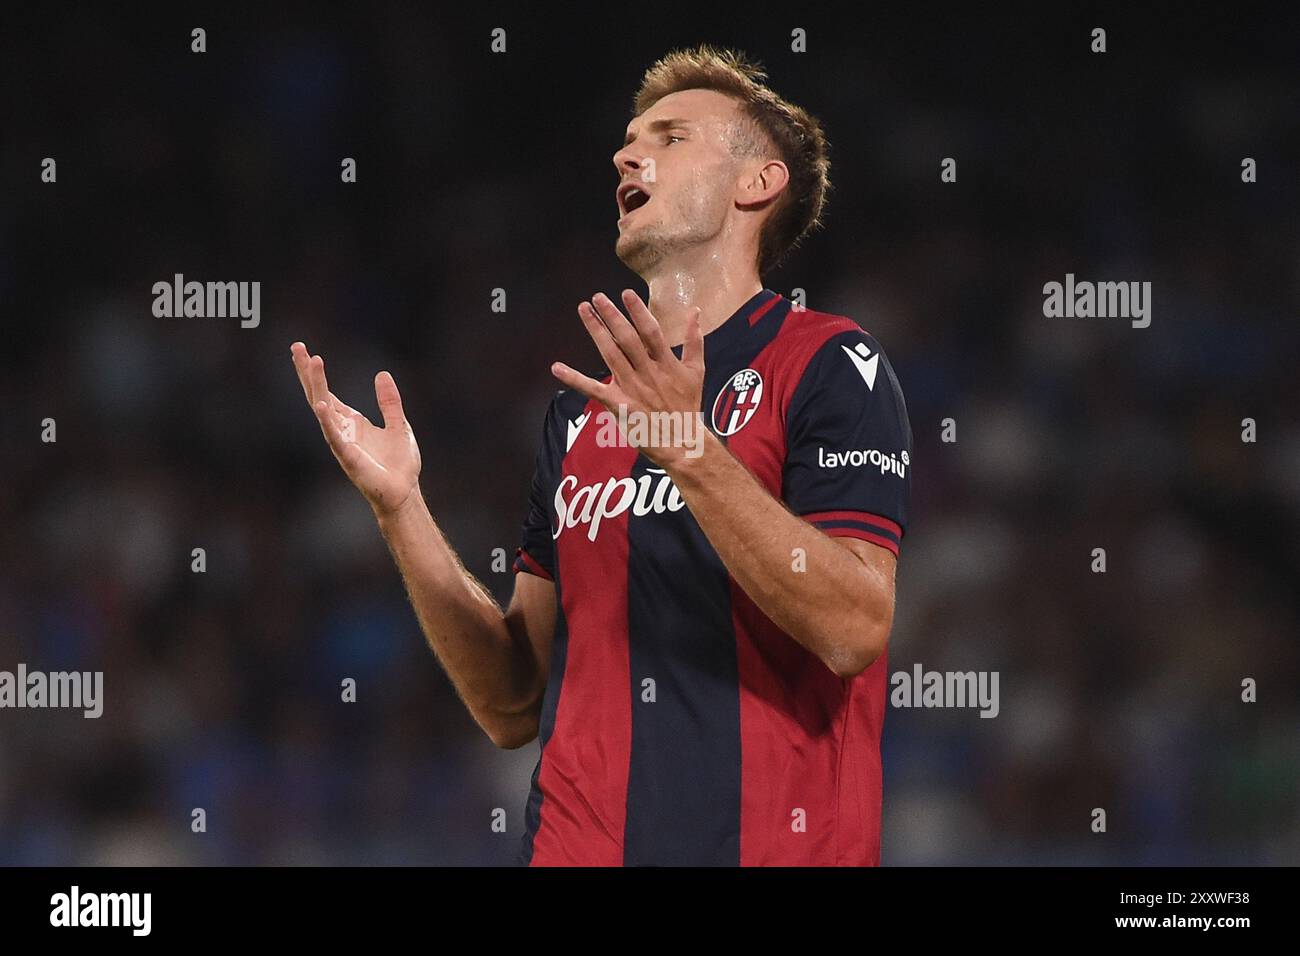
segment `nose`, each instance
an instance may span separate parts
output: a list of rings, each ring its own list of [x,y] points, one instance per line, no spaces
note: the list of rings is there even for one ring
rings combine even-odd
[[[633,144],[628,144],[617,151],[613,156],[613,161],[620,180],[628,178],[631,174],[641,169],[642,165],[642,159],[637,151],[633,149]]]

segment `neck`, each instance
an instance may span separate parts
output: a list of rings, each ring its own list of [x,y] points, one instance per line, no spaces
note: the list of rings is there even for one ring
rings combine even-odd
[[[706,335],[721,325],[763,288],[759,275],[753,265],[739,267],[716,256],[706,256],[698,261],[665,263],[646,279],[649,293],[647,305],[660,324],[665,340],[669,346],[681,345],[685,339],[686,323],[691,309],[698,306],[701,310],[700,321],[702,332]]]

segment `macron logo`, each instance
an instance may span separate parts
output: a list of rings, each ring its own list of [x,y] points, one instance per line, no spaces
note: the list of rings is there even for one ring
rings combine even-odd
[[[860,342],[852,350],[847,346],[840,346],[853,362],[855,367],[865,382],[869,390],[873,390],[878,366],[879,354],[872,354],[865,344]]]
[[[591,416],[591,412],[589,411],[577,418],[568,422],[567,435],[566,451],[571,449],[577,437]]]

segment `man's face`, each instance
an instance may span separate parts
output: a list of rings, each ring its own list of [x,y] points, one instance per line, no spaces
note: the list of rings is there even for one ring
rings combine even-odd
[[[733,126],[742,117],[735,99],[711,90],[684,90],[664,97],[628,124],[625,143],[612,157],[620,178],[617,194],[619,236],[615,250],[626,266],[644,277],[659,263],[681,250],[714,239],[722,230],[731,207],[740,164],[731,149]]]

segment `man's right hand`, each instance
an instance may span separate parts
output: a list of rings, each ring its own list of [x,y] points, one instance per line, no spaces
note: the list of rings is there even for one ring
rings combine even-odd
[[[421,456],[411,428],[405,417],[399,392],[391,374],[383,370],[375,376],[375,393],[384,421],[384,427],[375,426],[362,414],[344,403],[328,390],[322,356],[309,354],[303,342],[291,344],[293,362],[307,399],[315,414],[328,444],[347,476],[362,493],[379,518],[394,514],[419,497],[418,480],[421,467]]]
[[[500,748],[517,748],[537,738],[557,615],[556,587],[551,580],[528,573],[517,575],[511,605],[504,613],[489,591],[467,572],[426,509],[418,485],[421,457],[392,376],[386,370],[375,376],[375,392],[385,425],[379,428],[328,391],[322,357],[310,355],[302,342],[294,342],[290,349],[303,389],[331,449],[346,474],[371,504],[404,582],[424,635],[476,722]]]

